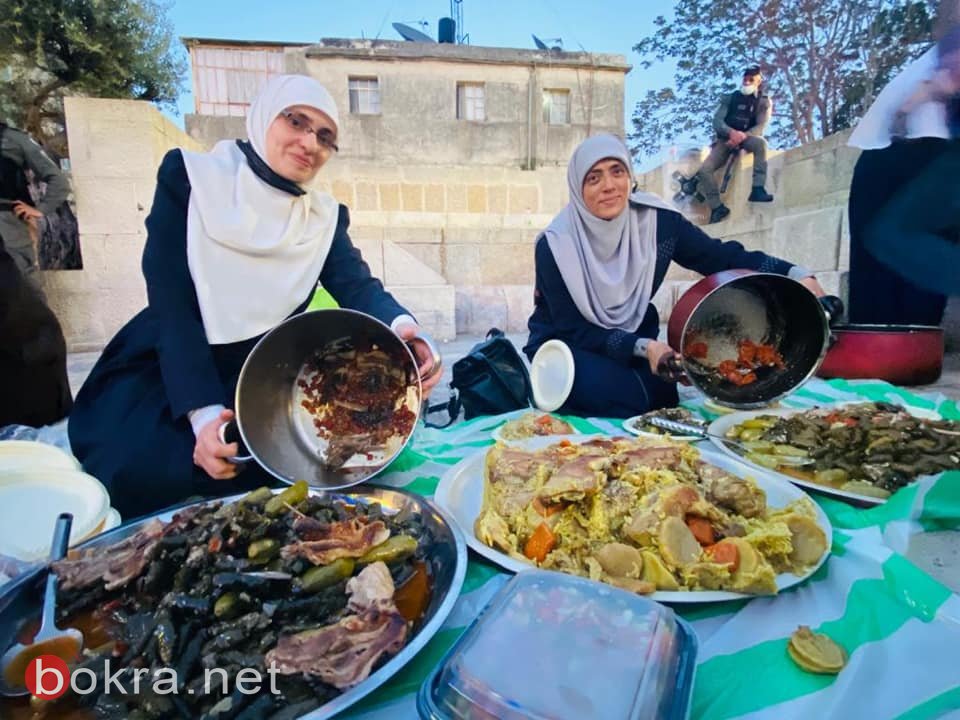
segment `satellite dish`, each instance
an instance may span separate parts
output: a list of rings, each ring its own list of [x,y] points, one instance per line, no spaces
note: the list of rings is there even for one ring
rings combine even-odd
[[[547,38],[545,41],[539,38],[535,35],[531,35],[537,48],[541,50],[556,51],[562,51],[562,38]],[[552,45],[548,45],[547,43],[552,43]]]
[[[420,31],[405,24],[396,22],[391,24],[404,40],[412,42],[435,43],[436,41],[431,37]]]

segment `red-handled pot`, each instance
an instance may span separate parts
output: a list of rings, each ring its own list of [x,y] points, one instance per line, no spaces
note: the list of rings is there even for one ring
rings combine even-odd
[[[685,292],[672,311],[668,325],[668,343],[683,356],[684,369],[691,383],[717,403],[737,409],[763,407],[792,392],[815,373],[826,353],[830,335],[827,312],[812,292],[800,283],[785,276],[746,270],[729,270],[705,277]],[[718,367],[723,361],[738,359],[740,342],[747,340],[774,348],[783,360],[783,367],[765,366],[755,370],[756,380],[747,384],[737,385],[726,379]]]

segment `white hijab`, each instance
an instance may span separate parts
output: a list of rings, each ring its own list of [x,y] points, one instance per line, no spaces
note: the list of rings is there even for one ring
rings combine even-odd
[[[627,206],[621,214],[610,220],[601,219],[587,210],[582,191],[584,179],[595,163],[605,159],[619,159],[630,173],[631,187],[634,180],[630,155],[623,141],[614,135],[604,134],[590,137],[577,147],[569,163],[567,176],[570,202],[554,219],[544,232],[564,282],[575,304],[586,320],[605,328],[635,332],[645,316],[651,297],[656,261],[657,208],[676,211],[656,195],[638,192],[632,193]]]
[[[217,345],[245,340],[266,332],[289,316],[312,292],[332,243],[338,220],[338,204],[330,194],[312,189],[316,182],[301,187],[306,194],[296,196],[271,186],[257,176],[234,140],[223,140],[207,153],[182,152],[191,186],[187,224],[187,257],[208,342]],[[332,97],[322,85],[307,76],[287,75],[269,78],[249,109],[246,124],[249,141],[264,163],[267,129],[283,110],[294,105],[307,105],[325,113],[337,126],[339,117]]]
[[[886,85],[854,130],[848,141],[848,145],[865,150],[881,149],[891,145],[891,127],[895,114],[924,81],[931,79],[937,71],[938,50],[935,44],[923,55],[909,64],[892,80]],[[946,110],[944,104],[930,101],[918,106],[907,119],[907,138],[929,137],[950,139],[950,135],[946,119]]]

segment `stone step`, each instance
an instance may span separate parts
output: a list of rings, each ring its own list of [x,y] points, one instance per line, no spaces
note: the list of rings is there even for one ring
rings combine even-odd
[[[449,340],[455,338],[457,333],[455,304],[456,294],[454,287],[448,284],[401,285],[392,286],[388,284],[385,288],[393,294],[397,301],[411,312],[423,328],[437,340]]]

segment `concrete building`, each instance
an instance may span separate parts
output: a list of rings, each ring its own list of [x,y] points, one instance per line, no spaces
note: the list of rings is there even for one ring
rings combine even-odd
[[[532,308],[533,239],[567,201],[565,169],[574,147],[589,134],[603,132],[623,133],[625,74],[631,69],[623,56],[613,55],[385,41],[328,39],[311,46],[184,38],[191,57],[196,112],[184,118],[188,135],[205,147],[221,139],[245,136],[244,111],[265,77],[285,72],[310,74],[330,89],[340,109],[340,153],[322,172],[323,185],[351,209],[353,239],[388,287],[439,337],[451,337],[458,332],[484,332],[492,326],[521,330]]]
[[[42,272],[48,296],[64,327],[71,349],[98,349],[146,303],[140,264],[157,165],[170,147],[206,148],[219,138],[243,136],[243,112],[265,76],[273,72],[308,72],[320,78],[334,93],[341,108],[341,153],[322,170],[325,186],[351,209],[351,234],[375,272],[439,339],[484,332],[492,326],[522,332],[532,307],[533,239],[566,202],[566,164],[574,145],[591,131],[622,131],[624,64],[621,58],[580,54],[397,43],[332,41],[306,46],[189,41],[194,66],[195,90],[205,112],[187,116],[187,136],[146,102],[68,97],[66,111],[74,186],[84,259],[84,270]],[[849,243],[845,207],[856,150],[847,146],[845,133],[771,157],[768,186],[778,199],[765,207],[747,202],[752,155],[744,158],[728,191],[729,219],[706,229],[710,234],[797,261],[816,271],[827,290],[843,294]],[[674,265],[655,300],[665,321],[677,298],[698,276]],[[670,198],[673,165],[666,164],[637,178],[642,188]],[[569,103],[556,102],[545,90],[568,91]],[[197,51],[212,48],[218,53],[201,59]],[[475,119],[457,118],[458,100],[461,113],[476,113]]]

